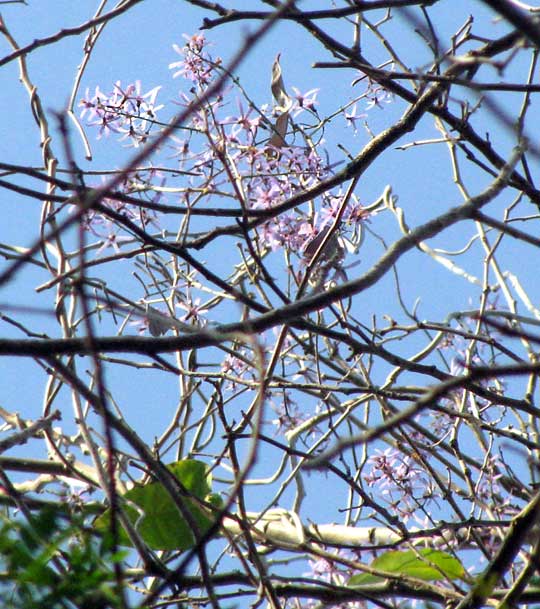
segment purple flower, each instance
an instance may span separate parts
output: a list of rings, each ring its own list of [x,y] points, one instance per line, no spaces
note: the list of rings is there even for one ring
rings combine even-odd
[[[175,44],[173,46],[174,51],[183,57],[183,60],[170,63],[168,68],[175,70],[173,78],[180,76],[196,84],[202,88],[209,84],[211,80],[215,66],[220,64],[221,60],[217,58],[214,60],[208,55],[204,51],[206,44],[206,38],[201,34],[196,34],[192,36],[182,35],[187,39],[187,43],[182,48]]]
[[[342,205],[342,195],[336,196],[331,196],[330,199],[321,210],[320,214],[321,218],[320,228],[321,230],[329,224],[333,223],[339,212]]]
[[[314,219],[313,223],[303,221],[300,226],[298,233],[303,240],[302,245],[302,249],[306,247],[308,243],[312,241],[316,236],[319,232],[319,230],[316,226],[316,219]]]
[[[107,230],[107,233],[102,237],[103,241],[101,245],[98,249],[96,253],[96,258],[105,250],[109,248],[113,249],[115,253],[120,253],[120,244],[123,242],[130,241],[132,238],[125,236],[118,236],[118,227],[109,220],[104,220],[103,225]]]
[[[276,251],[280,247],[282,242],[279,233],[279,227],[273,220],[268,222],[264,223],[260,229],[258,229],[258,233],[259,237],[264,244],[270,247],[272,251]]]
[[[393,448],[388,448],[383,451],[375,448],[375,454],[369,458],[366,465],[371,467],[369,472],[363,476],[369,486],[375,487],[397,515],[405,521],[415,514],[416,510],[431,499],[433,486],[423,470],[418,467],[410,456],[404,455],[399,451]]]
[[[244,109],[241,101],[237,99],[238,110],[239,108],[239,115],[227,118],[220,124],[225,125],[233,124],[234,126],[231,133],[231,137],[236,138],[243,132],[247,135],[250,143],[254,140],[258,127],[262,119],[260,116],[250,118],[253,111],[253,107],[250,107],[246,112]]]
[[[167,331],[171,329],[172,324],[167,320],[171,318],[168,309],[158,308],[151,306],[143,299],[141,302],[147,312],[143,315],[139,308],[129,315],[138,317],[132,321],[131,320],[128,325],[135,327],[140,335],[148,332],[155,337],[163,336]]]
[[[186,321],[193,320],[201,325],[206,325],[206,320],[201,316],[206,313],[210,310],[201,305],[201,299],[199,298],[193,299],[189,296],[188,299],[176,304],[176,307],[184,310],[185,312],[184,316],[182,317],[182,321]]]
[[[224,374],[230,374],[232,373],[238,376],[242,376],[244,372],[247,368],[247,363],[238,357],[231,354],[227,354],[222,364],[221,369]]]
[[[344,218],[345,216],[346,221],[353,224],[357,224],[364,221],[369,217],[369,213],[365,211],[364,207],[357,201],[353,201],[348,203]]]
[[[369,110],[374,107],[382,108],[382,105],[392,103],[393,99],[393,94],[387,90],[382,87],[378,86],[373,86],[368,93],[368,97],[369,101],[366,106],[366,110]]]
[[[157,95],[161,87],[155,87],[146,93],[142,93],[140,80],[128,85],[124,90],[119,80],[114,84],[112,92],[107,95],[103,93],[96,87],[95,94],[91,96],[88,88],[85,96],[78,104],[82,108],[81,117],[87,115],[87,123],[92,126],[100,126],[98,138],[108,134],[112,131],[123,134],[123,139],[131,138],[136,146],[141,142],[145,141],[158,111],[164,106],[156,104]]]
[[[252,204],[253,208],[257,208],[268,209],[281,202],[282,194],[280,189],[276,183],[272,183],[269,188],[258,186],[255,190],[255,196]]]
[[[368,116],[364,113],[357,114],[357,105],[355,102],[350,111],[344,111],[344,117],[348,126],[352,126],[355,136],[357,132],[357,127],[356,122],[362,120]]]
[[[87,120],[92,121],[98,114],[96,108],[102,105],[102,100],[108,97],[100,91],[99,86],[96,86],[94,95],[91,96],[89,88],[86,88],[85,95],[80,101],[78,105],[83,108],[79,116],[82,118],[88,113]]]
[[[183,37],[187,40],[186,47],[190,50],[197,53],[201,53],[204,47],[207,43],[206,39],[204,34],[198,33],[192,34],[194,35],[183,34]]]
[[[301,413],[297,404],[292,402],[289,397],[287,400],[275,408],[277,417],[270,422],[276,427],[275,434],[284,434],[292,429],[296,428],[308,418],[305,414]]]
[[[307,110],[311,111],[316,113],[315,105],[319,102],[316,101],[317,95],[320,89],[314,88],[302,94],[300,90],[293,86],[292,89],[295,93],[294,97],[296,102],[296,106],[294,116],[298,116],[302,111]]]
[[[384,485],[388,485],[388,481],[393,481],[394,475],[393,477],[394,468],[398,461],[399,452],[390,447],[383,451],[379,449],[375,449],[375,454],[369,458],[367,464],[371,466],[370,473],[364,476],[365,479],[368,485],[372,486],[380,482]]]
[[[333,561],[326,558],[320,558],[314,561],[309,560],[311,571],[305,574],[328,582],[335,581],[339,578],[342,581],[337,583],[342,583],[343,579],[340,574]]]

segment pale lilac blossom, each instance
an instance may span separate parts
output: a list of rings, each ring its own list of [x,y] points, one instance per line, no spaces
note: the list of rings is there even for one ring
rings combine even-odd
[[[385,500],[396,514],[405,521],[415,514],[416,510],[428,501],[433,493],[433,483],[427,477],[423,469],[419,467],[411,457],[402,453],[396,449],[390,447],[384,450],[375,449],[373,454],[368,460],[366,464],[368,471],[363,476],[366,483],[377,491]]]
[[[347,125],[353,129],[353,133],[356,135],[358,130],[356,122],[361,121],[368,116],[364,113],[358,114],[357,103],[354,103],[349,111],[345,111],[343,115],[346,121]]]
[[[386,89],[380,86],[372,86],[368,92],[367,95],[369,101],[366,106],[366,111],[376,107],[382,110],[383,104],[389,104],[393,102],[393,94]]]
[[[251,366],[247,362],[249,356],[245,350],[240,353],[243,357],[242,358],[232,354],[227,354],[221,365],[221,372],[228,377],[225,387],[226,390],[235,390],[240,380],[252,381],[254,377]]]
[[[307,91],[303,94],[297,87],[291,86],[294,93],[295,106],[293,112],[295,117],[297,116],[305,110],[308,110],[312,112],[316,113],[317,111],[315,106],[318,104],[317,99],[317,95],[320,90],[319,88],[314,88]]]
[[[275,426],[275,434],[277,435],[284,434],[293,429],[294,429],[307,420],[309,417],[301,412],[297,404],[288,399],[287,401],[274,408],[277,414],[277,418],[272,419],[271,423]]]
[[[220,58],[213,59],[205,52],[206,40],[203,34],[196,34],[192,36],[182,35],[187,39],[187,43],[182,47],[176,44],[173,45],[173,50],[184,59],[169,64],[169,69],[176,70],[173,74],[173,78],[180,76],[192,82],[202,88],[206,87],[211,81],[215,66],[221,63]]]
[[[252,206],[255,209],[268,209],[281,202],[282,197],[280,189],[276,183],[272,183],[269,188],[267,187],[257,186],[254,194]]]
[[[233,125],[230,136],[230,137],[238,140],[241,134],[247,138],[247,143],[249,144],[253,143],[259,125],[262,119],[261,116],[253,116],[254,108],[250,106],[248,110],[244,110],[241,100],[237,100],[239,114],[228,118],[221,122],[222,125]]]
[[[186,299],[182,299],[182,301],[176,304],[177,308],[183,309],[185,313],[181,320],[185,322],[192,320],[198,324],[204,326],[208,322],[202,316],[210,310],[201,304],[201,298],[194,298],[189,297]]]
[[[120,253],[120,245],[127,241],[131,241],[132,238],[125,236],[118,236],[118,227],[112,222],[106,219],[103,223],[106,233],[105,235],[99,235],[103,240],[96,253],[96,257],[99,257],[105,250],[110,248],[116,253]]]
[[[121,81],[116,81],[110,94],[104,94],[97,86],[92,96],[87,88],[85,96],[78,104],[82,108],[81,117],[87,117],[87,125],[100,127],[98,137],[107,136],[112,132],[120,133],[123,139],[130,138],[135,147],[147,139],[158,111],[163,108],[163,105],[157,105],[156,101],[160,86],[155,87],[146,93],[141,91],[141,82],[137,81],[122,88]]]

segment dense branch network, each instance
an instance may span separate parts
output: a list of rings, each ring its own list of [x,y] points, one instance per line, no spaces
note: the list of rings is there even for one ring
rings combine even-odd
[[[182,9],[193,11],[202,30],[171,41],[171,81],[146,90],[141,82],[92,82],[85,75],[108,31],[147,4],[127,0],[110,9],[103,2],[88,20],[21,44],[8,16],[0,20],[0,33],[11,50],[0,58],[0,70],[16,62],[37,132],[25,135],[41,153],[41,167],[4,157],[0,165],[0,188],[4,198],[40,207],[40,221],[24,247],[8,235],[0,244],[0,355],[43,389],[21,415],[16,402],[1,404],[0,501],[6,510],[1,568],[18,592],[0,590],[2,600],[45,606],[224,606],[235,602],[281,608],[401,606],[407,602],[459,608],[530,605],[539,602],[538,469],[539,448],[538,357],[540,314],[533,262],[538,251],[539,149],[536,140],[539,9],[509,0],[479,2],[472,19],[448,0],[349,0],[307,8],[300,2],[261,1],[248,10],[204,0],[184,0]],[[28,60],[74,36],[86,36],[66,109],[51,111]],[[292,86],[295,38],[313,53],[308,92]],[[231,60],[219,57],[219,37],[234,32],[241,42]],[[27,579],[40,547],[51,554],[41,579]],[[118,166],[98,171],[104,143],[117,149]],[[15,551],[19,539],[30,540],[23,559]],[[32,277],[32,297],[19,297]]]

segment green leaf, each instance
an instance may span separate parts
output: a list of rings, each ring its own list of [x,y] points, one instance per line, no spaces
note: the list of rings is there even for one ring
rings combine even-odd
[[[137,485],[124,494],[125,503],[123,506],[130,521],[149,547],[155,550],[187,550],[195,545],[195,537],[187,520],[183,518],[169,494],[159,482],[151,482],[144,485]],[[211,477],[208,473],[208,468],[203,462],[187,459],[166,466],[180,482],[185,490],[194,497],[210,503],[217,508],[221,507],[222,503],[218,495],[211,493]],[[214,522],[214,516],[210,510],[202,507],[193,499],[181,496],[183,506],[197,526],[200,533],[205,533]],[[110,509],[95,520],[95,527],[103,531],[110,529]],[[132,545],[126,532],[122,530],[119,542],[127,547]]]
[[[426,581],[449,579],[462,579],[465,575],[465,570],[459,560],[445,552],[428,548],[423,548],[415,551],[411,550],[405,551],[390,551],[383,554],[373,560],[370,566],[375,569],[398,575],[413,577]],[[384,581],[385,578],[367,573],[363,573],[352,576],[349,581],[349,585],[356,586]]]

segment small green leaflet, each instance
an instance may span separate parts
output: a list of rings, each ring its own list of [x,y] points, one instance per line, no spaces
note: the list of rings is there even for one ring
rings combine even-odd
[[[137,485],[123,495],[124,502],[123,507],[129,519],[147,545],[154,550],[187,550],[194,546],[195,539],[189,525],[181,515],[167,491],[159,482],[151,482],[144,485]],[[166,466],[188,492],[195,497],[211,504],[219,509],[223,503],[217,494],[211,492],[211,476],[206,465],[199,461],[187,459]],[[198,505],[196,501],[188,498],[182,498],[185,507],[191,514],[201,533],[206,532],[215,521],[211,511]],[[110,510],[108,509],[93,522],[97,530],[110,530]],[[126,546],[133,546],[126,532],[121,528],[120,535],[120,544]]]
[[[466,574],[464,567],[454,556],[445,552],[428,548],[422,548],[415,551],[411,550],[405,551],[388,551],[372,561],[369,567],[397,575],[407,576],[426,581],[462,579]],[[382,582],[386,578],[366,573],[362,573],[352,576],[347,585],[354,586]]]

